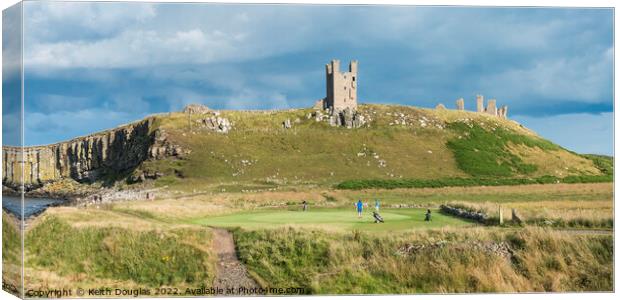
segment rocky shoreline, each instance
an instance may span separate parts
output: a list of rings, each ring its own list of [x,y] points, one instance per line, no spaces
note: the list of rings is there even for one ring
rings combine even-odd
[[[53,192],[39,189],[24,193],[24,197],[28,199],[49,199],[58,200],[47,205],[42,209],[25,217],[24,222],[28,222],[35,219],[50,207],[64,206],[73,207],[86,207],[97,206],[116,202],[125,201],[154,200],[168,194],[162,190],[165,188],[133,189],[123,190],[110,188],[90,189],[89,192],[82,192],[78,193],[72,192]],[[2,196],[21,197],[21,193],[13,189],[3,186]],[[20,220],[20,218],[17,214],[7,209],[3,205],[3,211]]]

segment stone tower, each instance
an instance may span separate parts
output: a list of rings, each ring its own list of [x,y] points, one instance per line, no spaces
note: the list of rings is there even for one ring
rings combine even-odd
[[[483,95],[477,95],[476,98],[477,109],[476,111],[480,113],[483,112],[484,112],[484,100]]]
[[[464,99],[462,98],[460,98],[456,100],[456,104],[457,110],[464,110]]]
[[[333,60],[328,64],[326,64],[326,97],[323,103],[325,109],[329,109],[335,112],[343,111],[348,108],[356,111],[357,105],[357,77],[358,63],[355,59],[349,63],[349,72],[340,72],[340,60]]]
[[[494,99],[490,99],[487,104],[486,113],[490,114],[491,115],[497,116],[497,111],[496,100]]]

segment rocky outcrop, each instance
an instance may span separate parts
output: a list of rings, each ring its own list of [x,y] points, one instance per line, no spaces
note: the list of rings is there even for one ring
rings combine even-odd
[[[204,114],[209,112],[210,110],[206,105],[198,104],[190,104],[186,106],[185,106],[182,112],[184,113],[197,114]]]
[[[340,126],[348,128],[359,128],[363,126],[366,122],[365,117],[360,113],[350,108],[347,108],[341,111],[333,111],[329,118],[329,122],[331,126]]]
[[[221,117],[219,111],[211,110],[207,106],[200,104],[190,104],[185,107],[182,112],[190,115],[202,115],[194,120],[198,125],[200,127],[206,128],[206,129],[220,133],[228,133],[232,128],[232,123],[227,118]]]
[[[202,118],[196,121],[199,125],[209,130],[220,133],[228,133],[232,128],[232,123],[227,118],[221,117],[217,113],[212,116],[206,117],[207,118]]]
[[[308,119],[314,118],[316,122],[321,122],[326,121],[331,126],[336,126],[350,128],[359,128],[363,126],[369,122],[369,118],[365,116],[360,112],[356,110],[350,108],[346,108],[346,109],[338,111],[330,109],[323,110],[317,110],[313,113],[309,113],[306,117]]]
[[[131,171],[144,161],[148,159],[158,159],[169,156],[179,156],[183,152],[181,148],[170,143],[165,137],[158,135],[158,131],[152,129],[152,118],[92,135],[76,138],[69,141],[44,146],[22,147],[3,146],[2,150],[3,160],[3,186],[18,190],[22,184],[26,191],[38,188],[47,183],[69,178],[79,182],[93,182],[103,179],[107,176],[117,176]]]

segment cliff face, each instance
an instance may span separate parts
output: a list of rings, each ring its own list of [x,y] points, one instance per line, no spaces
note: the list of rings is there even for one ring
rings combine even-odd
[[[44,146],[26,147],[19,147],[3,146],[2,151],[3,185],[17,190],[22,183],[21,176],[23,167],[23,183],[26,190],[36,189],[46,183],[65,178],[71,178],[79,182],[93,182],[108,176],[116,176],[132,170],[145,160],[151,158],[156,159],[165,156],[178,154],[181,150],[171,145],[164,139],[160,138],[158,132],[152,129],[152,118],[107,131],[73,139],[69,141]]]

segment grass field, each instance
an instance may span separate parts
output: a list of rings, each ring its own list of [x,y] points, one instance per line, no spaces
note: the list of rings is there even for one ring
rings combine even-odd
[[[582,234],[556,228],[581,227],[569,222],[576,218],[584,218],[595,224],[613,219],[613,183],[589,183],[516,186],[458,187],[407,189],[337,190],[323,188],[273,191],[202,193],[180,193],[176,196],[149,201],[129,201],[85,208],[71,207],[52,207],[30,224],[26,233],[26,288],[68,288],[79,284],[84,287],[186,287],[212,284],[217,257],[212,250],[212,227],[228,227],[233,233],[239,258],[261,286],[287,286],[304,287],[310,294],[480,292],[579,291],[610,291],[613,287],[613,236],[609,234]],[[441,214],[437,210],[439,204],[457,202],[494,213],[501,203],[507,217],[512,207],[518,209],[525,219],[566,219],[552,228],[541,223],[528,223],[521,227],[484,226]],[[387,223],[374,224],[371,216],[372,208],[366,208],[362,219],[358,219],[352,203],[359,199],[371,204],[376,197],[382,202],[381,213]],[[433,222],[423,222],[426,207],[433,210]],[[495,250],[504,247],[512,249],[508,258]],[[302,212],[300,204],[304,200],[310,203],[309,211]],[[4,234],[8,238],[13,234],[7,230]],[[173,267],[177,272],[166,272]]]
[[[613,217],[613,183],[590,183],[586,184],[541,184],[521,186],[492,186],[403,189],[340,190],[310,189],[286,189],[271,191],[204,193],[197,194],[183,193],[177,197],[152,201],[128,202],[116,205],[114,209],[137,214],[147,214],[159,219],[175,222],[184,222],[211,218],[236,213],[257,212],[271,208],[299,210],[301,201],[310,202],[310,213],[317,208],[341,208],[348,212],[353,212],[352,203],[360,199],[371,204],[376,198],[381,201],[383,212],[387,209],[400,207],[437,208],[442,204],[458,202],[474,207],[483,208],[491,215],[496,215],[501,204],[505,218],[509,218],[513,207],[527,220],[544,221],[548,219],[554,222],[554,226],[567,227],[600,227],[611,228]],[[593,226],[583,226],[589,223]]]
[[[217,227],[240,227],[246,229],[273,228],[289,225],[296,227],[310,227],[344,231],[357,230],[382,232],[435,228],[450,226],[456,227],[463,226],[476,226],[470,222],[442,214],[436,209],[432,209],[432,222],[424,222],[425,209],[387,209],[379,211],[386,223],[374,223],[374,219],[369,210],[364,212],[362,218],[358,218],[357,213],[352,209],[337,209],[313,208],[305,212],[298,210],[267,210],[238,213],[214,217],[202,218],[194,221],[199,224]]]

